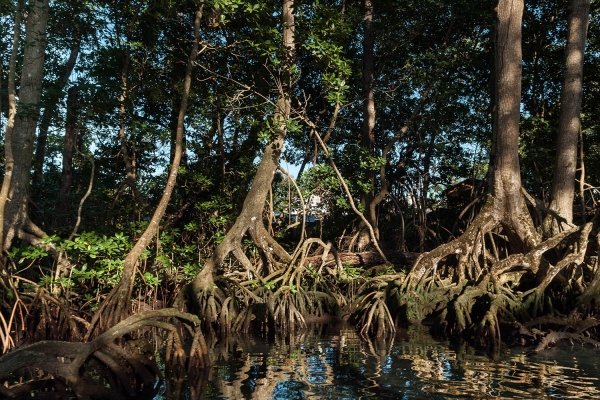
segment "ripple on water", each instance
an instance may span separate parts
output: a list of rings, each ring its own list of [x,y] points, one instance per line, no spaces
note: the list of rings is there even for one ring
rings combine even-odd
[[[214,399],[415,399],[600,399],[600,351],[582,347],[550,349],[538,355],[528,356],[521,350],[508,350],[501,357],[493,359],[466,346],[453,346],[433,340],[422,332],[408,333],[408,340],[369,343],[361,340],[352,328],[340,327],[325,333],[316,329],[305,333],[277,338],[274,343],[268,343],[264,338],[247,336],[232,336],[214,346],[211,355],[215,363],[209,377],[205,398]]]

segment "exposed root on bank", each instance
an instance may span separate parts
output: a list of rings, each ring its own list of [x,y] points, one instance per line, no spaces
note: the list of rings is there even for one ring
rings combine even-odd
[[[405,278],[399,274],[387,276],[385,282],[372,282],[361,287],[356,298],[355,318],[362,333],[377,336],[392,332],[397,323],[432,324],[435,331],[442,335],[462,336],[476,341],[481,345],[497,348],[504,338],[505,328],[534,321],[538,316],[551,315],[573,309],[577,304],[586,305],[588,313],[594,313],[596,302],[591,300],[600,286],[600,268],[586,266],[587,246],[595,225],[595,220],[580,227],[571,227],[543,241],[537,239],[531,218],[524,214],[512,219],[498,218],[495,200],[490,197],[478,215],[462,236],[418,257],[412,269]],[[582,331],[568,333],[570,338],[595,329],[595,324],[591,324]],[[549,329],[554,326],[547,321],[539,328]],[[543,340],[541,333],[535,340]]]
[[[185,308],[200,316],[205,330],[223,333],[230,331],[239,332],[265,332],[270,334],[280,329],[294,331],[307,327],[306,319],[315,320],[332,317],[340,319],[343,315],[343,309],[349,302],[345,287],[351,285],[347,272],[341,264],[332,243],[325,243],[318,239],[308,239],[298,245],[294,253],[285,264],[272,263],[278,266],[268,273],[272,269],[259,270],[240,248],[231,250],[239,264],[234,264],[221,273],[215,276],[208,272],[214,269],[214,257],[194,280],[193,284],[187,286],[178,298],[176,304],[177,308]],[[315,244],[323,249],[319,264],[313,265],[306,260]],[[328,261],[328,254],[333,254],[335,262]]]

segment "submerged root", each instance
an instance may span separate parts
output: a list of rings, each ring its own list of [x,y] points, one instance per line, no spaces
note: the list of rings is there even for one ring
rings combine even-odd
[[[586,344],[590,344],[597,348],[600,348],[600,341],[598,341],[580,334],[568,332],[549,332],[536,347],[533,351],[535,352],[539,352],[545,349],[551,345],[560,341],[565,340],[569,340],[572,345],[574,341]]]

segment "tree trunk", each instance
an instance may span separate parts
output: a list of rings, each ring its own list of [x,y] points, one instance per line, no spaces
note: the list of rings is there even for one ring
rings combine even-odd
[[[15,237],[23,239],[30,243],[36,243],[44,233],[28,219],[28,196],[34,143],[39,115],[39,109],[41,96],[44,60],[46,44],[46,30],[49,7],[48,0],[32,0],[29,5],[26,27],[26,46],[24,46],[21,79],[21,85],[19,91],[19,102],[14,119],[14,127],[12,133],[5,138],[5,146],[11,152],[14,163],[14,168],[11,172],[8,162],[3,185],[9,185],[5,204],[3,226],[4,233],[3,250],[8,251]]]
[[[14,123],[16,112],[16,91],[15,84],[16,66],[18,50],[18,45],[20,36],[21,18],[22,9],[19,2],[15,12],[15,25],[13,37],[13,45],[9,64],[8,83],[8,108],[7,125],[5,133],[5,141],[4,145],[5,151],[5,173],[2,186],[0,190],[0,243],[4,243],[4,225],[5,221],[4,214],[5,207],[8,200],[8,196],[14,169],[14,158],[12,150],[12,139],[14,127]]]
[[[363,45],[363,73],[362,84],[363,106],[363,122],[361,142],[362,147],[370,157],[374,156],[376,112],[373,88],[374,84],[374,72],[373,49],[374,45],[373,22],[373,5],[371,0],[364,0],[364,22]],[[376,238],[378,239],[379,235],[376,210],[374,186],[375,182],[375,172],[369,168],[366,173],[368,183],[372,186],[368,192],[361,195],[361,204],[364,208],[364,214],[373,229]],[[369,229],[361,224],[358,243],[359,252],[371,242]]]
[[[124,184],[129,186],[135,198],[143,206],[147,205],[137,186],[137,172],[135,158],[135,149],[130,156],[126,131],[126,126],[127,106],[126,104],[129,92],[129,81],[128,77],[129,71],[129,66],[131,61],[129,45],[126,44],[122,51],[124,60],[121,75],[121,82],[122,84],[120,98],[119,122],[120,126],[119,130],[120,152],[122,158],[125,166],[126,174]],[[138,15],[136,15],[129,24],[131,29],[137,19]],[[175,131],[175,137],[171,137],[175,139],[177,135]]]
[[[60,76],[53,86],[48,92],[48,97],[45,103],[38,134],[35,156],[34,173],[34,183],[38,183],[42,182],[43,176],[43,168],[45,160],[45,151],[48,131],[51,123],[56,114],[56,108],[60,97],[73,71],[80,51],[81,39],[79,29],[75,33],[80,36],[74,38],[73,46],[70,52],[69,58]]]
[[[421,162],[422,166],[422,172],[419,170],[418,185],[419,187],[418,196],[415,203],[417,208],[418,220],[417,228],[419,235],[419,251],[422,252],[426,250],[426,240],[428,229],[427,213],[428,201],[428,194],[430,183],[430,170],[435,141],[437,136],[437,130],[433,129],[431,135],[427,149],[424,154]]]
[[[232,228],[228,232],[224,240],[217,247],[212,256],[192,283],[190,289],[195,293],[202,291],[213,283],[213,276],[216,270],[228,255],[233,252],[236,257],[250,272],[254,269],[242,250],[241,239],[248,230],[267,262],[271,262],[273,252],[285,261],[292,260],[286,251],[273,240],[264,227],[262,213],[283,149],[287,131],[286,122],[290,115],[291,107],[291,94],[292,84],[289,69],[292,64],[295,49],[294,28],[293,0],[283,0],[283,11],[282,15],[283,29],[283,45],[286,50],[281,77],[281,87],[273,119],[274,131],[270,142],[265,149],[252,184],[243,204],[242,209]]]
[[[136,269],[136,265],[140,256],[153,239],[166,209],[175,186],[179,167],[183,151],[182,147],[184,130],[184,122],[194,66],[199,51],[200,29],[204,3],[202,2],[195,16],[194,29],[194,40],[187,65],[178,119],[175,152],[165,189],[158,205],[146,229],[125,258],[121,279],[118,285],[113,289],[94,316],[85,338],[89,338],[97,327],[102,331],[116,324],[130,313],[131,297]]]
[[[573,223],[573,207],[577,158],[577,145],[581,126],[580,115],[583,91],[583,63],[589,17],[590,0],[571,0],[568,24],[568,35],[565,53],[565,62],[561,100],[557,144],[556,161],[551,192],[550,209],[568,224]],[[545,228],[554,234],[558,233],[559,223],[553,220],[552,216],[548,215],[545,221]]]
[[[420,321],[429,311],[431,301],[440,301],[440,294],[434,288],[425,296],[414,295],[414,290],[425,279],[435,279],[439,262],[452,254],[458,258],[458,267],[451,272],[457,290],[463,291],[459,297],[446,306],[455,308],[459,330],[467,328],[465,313],[471,314],[471,310],[464,306],[464,302],[471,304],[474,299],[488,293],[487,282],[499,279],[499,271],[504,271],[503,264],[531,256],[531,260],[522,265],[534,273],[538,271],[542,253],[528,254],[540,241],[522,195],[519,156],[519,130],[521,95],[521,67],[522,63],[521,40],[522,17],[524,5],[523,0],[500,0],[496,9],[498,18],[495,39],[495,77],[494,100],[495,110],[489,179],[491,196],[475,219],[460,237],[418,257],[403,286],[408,318]],[[501,228],[506,238],[507,252],[512,255],[501,259],[498,250],[492,250],[494,256],[489,258],[490,252],[485,243],[485,236],[491,234],[495,228]],[[497,306],[494,302],[485,318],[478,323],[479,329],[486,327],[492,341],[496,344],[500,337],[496,314]],[[471,287],[469,282],[479,282]]]
[[[521,66],[522,62],[521,41],[522,16],[524,7],[523,0],[500,0],[496,9],[498,18],[495,34],[495,77],[494,97],[495,110],[490,165],[489,181],[491,198],[462,236],[451,242],[422,255],[416,262],[407,281],[411,285],[418,284],[424,276],[435,271],[440,260],[451,254],[460,254],[456,273],[458,281],[463,282],[468,277],[474,279],[482,271],[478,260],[483,250],[477,242],[478,238],[497,227],[502,227],[511,247],[510,251],[514,253],[524,252],[533,247],[538,240],[531,217],[522,197],[519,156],[518,152],[521,90]]]
[[[73,170],[72,164],[74,155],[76,151],[76,145],[78,133],[77,115],[78,109],[78,98],[79,86],[74,86],[69,89],[67,99],[67,110],[65,133],[63,147],[63,154],[61,179],[54,213],[52,223],[54,230],[64,224],[65,218],[68,214],[70,201],[69,200],[70,191],[72,182]]]
[[[521,93],[522,65],[522,20],[524,4],[522,0],[500,0],[498,7],[498,21],[496,33],[496,107],[497,111],[495,121],[497,125],[494,130],[495,137],[493,143],[491,166],[492,170],[490,177],[490,192],[495,200],[495,214],[505,229],[515,247],[514,251],[522,251],[533,246],[538,241],[533,231],[533,224],[521,192],[521,181],[519,155],[519,132]]]

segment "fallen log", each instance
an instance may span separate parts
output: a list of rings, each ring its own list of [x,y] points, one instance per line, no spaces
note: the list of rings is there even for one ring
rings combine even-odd
[[[360,253],[337,253],[342,264],[351,265],[352,267],[361,266],[367,267],[385,263],[385,261],[378,252],[364,252]],[[396,266],[412,266],[412,265],[419,255],[419,253],[407,252],[393,252],[385,254],[388,260]],[[323,260],[321,255],[317,255],[315,256],[307,257],[305,260],[305,264],[320,265]],[[325,259],[325,265],[335,264],[335,259],[333,254],[328,254]]]

